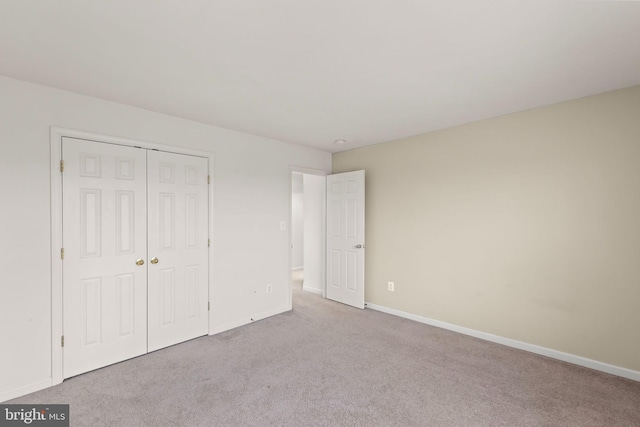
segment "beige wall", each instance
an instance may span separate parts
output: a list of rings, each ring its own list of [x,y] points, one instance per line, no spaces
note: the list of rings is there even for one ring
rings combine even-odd
[[[492,119],[333,155],[333,173],[365,168],[367,177],[366,212],[366,301],[375,304],[635,370],[640,370],[640,147],[640,85],[631,88]],[[387,281],[395,281],[395,293],[387,292]]]

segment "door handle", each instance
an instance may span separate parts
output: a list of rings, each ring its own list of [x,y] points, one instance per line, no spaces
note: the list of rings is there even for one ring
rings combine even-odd
[[[144,264],[144,260],[143,259],[139,259],[136,261],[136,265],[140,266]]]
[[[157,264],[159,261],[157,257],[153,257],[150,261],[152,264]]]
[[[361,249],[365,248],[365,245],[361,244],[359,244],[355,246],[356,248]]]

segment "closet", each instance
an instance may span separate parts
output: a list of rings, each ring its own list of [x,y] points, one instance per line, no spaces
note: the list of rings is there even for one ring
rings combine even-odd
[[[67,137],[62,140],[63,308],[63,377],[69,377],[203,335],[208,334],[208,158]]]

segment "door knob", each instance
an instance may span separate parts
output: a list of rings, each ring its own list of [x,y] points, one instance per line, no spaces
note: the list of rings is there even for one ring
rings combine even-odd
[[[150,261],[152,264],[157,264],[159,261],[157,257],[153,257]]]
[[[366,247],[362,244],[358,244],[357,246],[356,244],[356,248],[361,249],[361,248],[365,248]]]
[[[136,265],[140,266],[144,264],[144,260],[143,259],[139,259],[136,261]]]

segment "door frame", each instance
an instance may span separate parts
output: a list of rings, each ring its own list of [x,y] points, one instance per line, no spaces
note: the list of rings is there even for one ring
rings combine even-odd
[[[62,176],[60,169],[62,138],[67,137],[87,140],[96,142],[120,145],[208,158],[208,175],[212,177],[208,189],[208,216],[209,238],[211,242],[208,253],[209,272],[208,277],[208,296],[212,295],[213,266],[214,204],[214,156],[212,152],[124,138],[59,127],[50,126],[50,174],[51,260],[51,385],[61,384],[63,380],[63,350],[61,344],[61,338],[63,334],[63,263],[61,253],[63,232],[62,227]],[[212,330],[209,310],[208,333]]]
[[[289,267],[288,271],[289,277],[288,308],[290,311],[292,308],[292,301],[293,281],[291,277],[291,273],[293,268],[293,260],[291,247],[293,238],[292,227],[293,188],[292,181],[293,173],[321,176],[325,177],[331,173],[329,172],[321,170],[295,166],[290,166],[289,175],[289,198],[288,221],[289,263]],[[326,297],[326,193],[325,195],[322,209],[323,223],[324,225],[322,235],[323,248],[321,252],[322,256],[322,264],[321,268],[322,274],[322,296]]]

